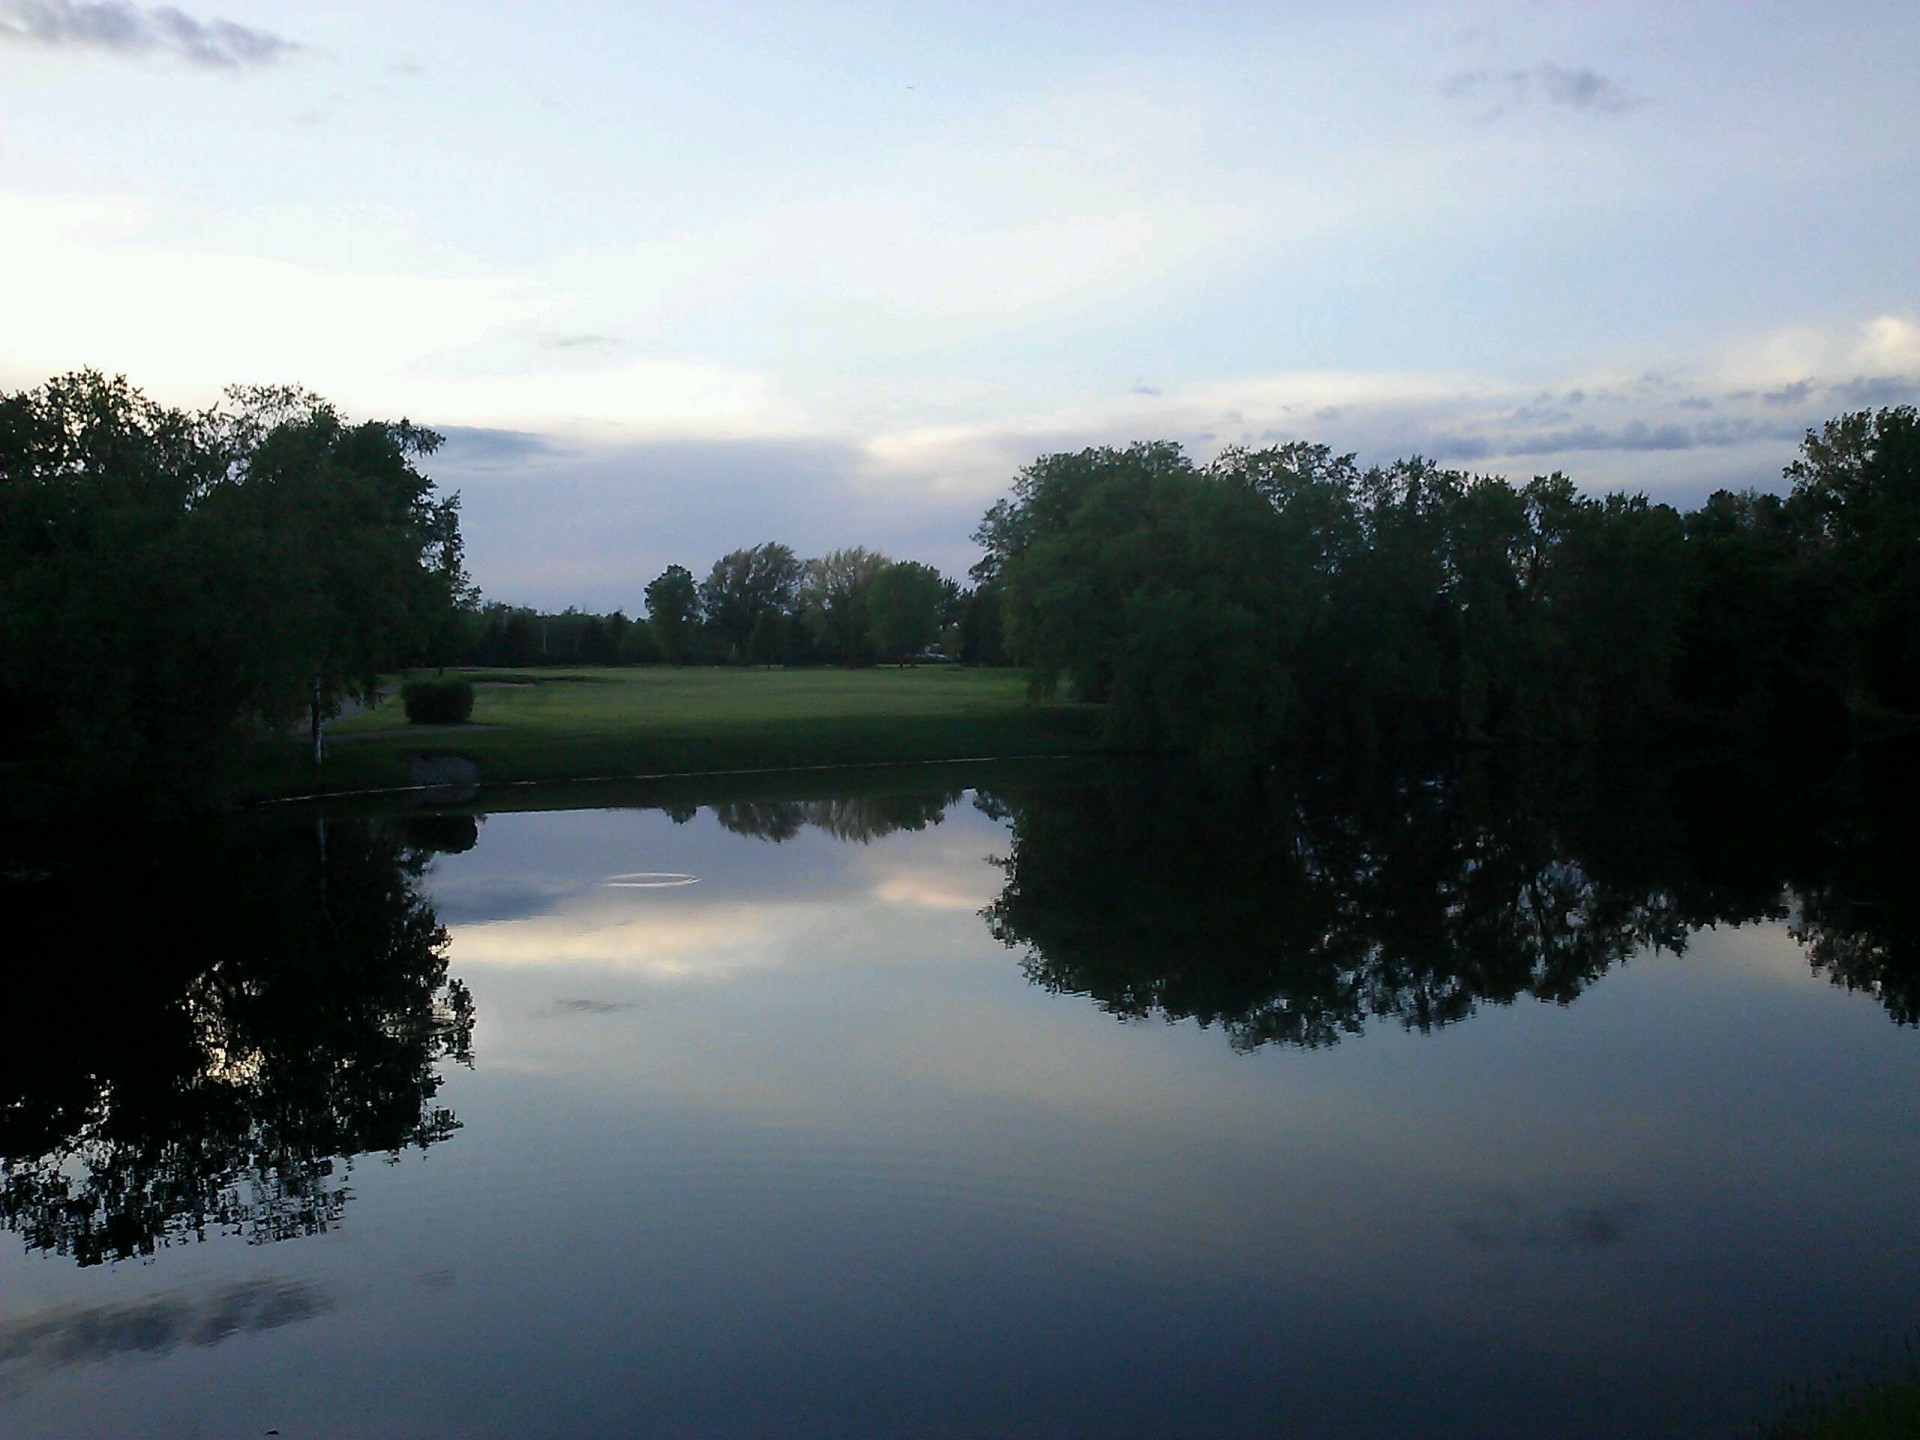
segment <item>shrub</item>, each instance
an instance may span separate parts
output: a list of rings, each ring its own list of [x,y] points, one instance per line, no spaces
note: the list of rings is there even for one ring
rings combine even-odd
[[[409,722],[419,724],[442,723],[464,723],[470,718],[474,703],[474,690],[471,682],[463,678],[450,677],[409,681],[402,689],[403,705]]]

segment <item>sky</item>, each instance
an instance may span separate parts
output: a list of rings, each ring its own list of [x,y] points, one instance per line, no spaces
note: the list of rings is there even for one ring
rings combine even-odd
[[[1720,486],[1777,488],[1806,428],[1843,411],[1920,399],[1920,7],[1905,3],[1087,4],[391,4],[0,0],[0,390],[92,366],[171,404],[211,405],[228,383],[302,383],[356,418],[413,419],[449,437],[429,469],[461,497],[470,571],[490,599],[640,612],[644,584],[671,562],[702,573],[724,550],[779,539],[805,555],[856,543],[963,572],[978,518],[1027,462],[1054,451],[1164,437],[1206,460],[1226,445],[1312,439],[1371,463],[1411,454],[1518,479],[1562,469],[1580,485],[1692,504]]]

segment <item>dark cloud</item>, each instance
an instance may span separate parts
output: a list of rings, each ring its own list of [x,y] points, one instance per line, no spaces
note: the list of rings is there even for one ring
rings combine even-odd
[[[1132,387],[1130,393],[1145,396],[1159,396],[1163,393],[1160,387],[1139,383]]]
[[[1792,426],[1739,417],[1726,417],[1694,423],[1633,421],[1614,427],[1583,425],[1544,430],[1497,433],[1448,432],[1437,434],[1415,449],[1435,460],[1476,460],[1494,456],[1530,456],[1582,452],[1655,452],[1727,447],[1757,441],[1796,441],[1801,433]],[[1520,419],[1526,412],[1515,412],[1513,418]]]
[[[1552,1213],[1530,1212],[1512,1197],[1498,1197],[1478,1214],[1459,1219],[1453,1226],[1454,1233],[1470,1247],[1484,1255],[1522,1249],[1562,1252],[1605,1249],[1621,1244],[1644,1215],[1647,1207],[1629,1200],[1600,1205],[1571,1206]]]
[[[1413,451],[1435,460],[1471,461],[1485,458],[1495,453],[1493,445],[1485,435],[1442,433],[1431,437],[1426,445],[1413,447]]]
[[[1588,68],[1565,68],[1550,64],[1540,64],[1532,73],[1550,103],[1578,110],[1612,114],[1631,109],[1639,102],[1621,89],[1614,81]]]
[[[570,1013],[593,1015],[605,1015],[632,1011],[635,1007],[634,1002],[616,1002],[583,998],[581,999],[560,999],[555,1002],[557,1007]]]
[[[178,1295],[164,1295],[130,1303],[59,1309],[0,1325],[0,1367],[20,1366],[41,1371],[96,1363],[129,1354],[159,1355],[187,1345],[212,1346],[236,1335],[267,1332],[311,1318],[332,1309],[333,1301],[320,1288],[305,1282],[259,1280],[228,1286],[198,1300]]]
[[[1914,403],[1920,396],[1920,382],[1910,377],[1896,376],[1860,377],[1828,387],[1830,397],[1842,404],[1858,408],[1880,407]]]
[[[139,7],[122,0],[79,0],[0,0],[0,43],[95,51],[128,58],[166,56],[200,68],[232,70],[269,66],[300,52],[306,47],[274,33],[221,19],[198,20],[171,6]]]
[[[1714,402],[1709,398],[1698,396],[1693,396],[1682,399],[1676,403],[1682,408],[1697,410],[1709,410],[1714,408]]]
[[[1634,451],[1687,449],[1698,443],[1695,432],[1686,425],[1673,422],[1650,424],[1644,421],[1633,421],[1615,428],[1601,428],[1590,424],[1516,437],[1508,454],[1534,454],[1597,450],[1630,450]]]
[[[1470,110],[1476,119],[1490,121],[1537,102],[1593,114],[1619,114],[1643,103],[1611,79],[1587,67],[1566,67],[1544,62],[1527,69],[1496,71],[1482,68],[1459,71],[1442,81],[1441,93]]]
[[[1516,408],[1503,417],[1509,423],[1521,425],[1557,424],[1572,420],[1572,411],[1553,404],[1535,404]]]
[[[1775,407],[1802,404],[1809,398],[1816,386],[1816,382],[1811,379],[1804,379],[1764,393],[1759,397],[1766,405]]]
[[[446,465],[498,467],[563,453],[556,445],[541,435],[517,430],[462,426],[433,426],[444,438],[446,443],[437,454],[434,469],[441,469]]]

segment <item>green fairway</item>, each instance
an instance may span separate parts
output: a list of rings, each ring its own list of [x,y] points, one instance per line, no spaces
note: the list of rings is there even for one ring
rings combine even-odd
[[[414,757],[455,755],[477,763],[483,782],[554,779],[1063,753],[1091,749],[1096,710],[1083,705],[1030,703],[1018,671],[930,667],[849,671],[829,669],[773,670],[668,667],[460,672],[476,685],[472,722],[456,726],[410,726],[397,699],[333,726],[328,760],[317,769],[300,744],[278,743],[262,753],[253,788],[258,797],[404,786],[415,780]]]

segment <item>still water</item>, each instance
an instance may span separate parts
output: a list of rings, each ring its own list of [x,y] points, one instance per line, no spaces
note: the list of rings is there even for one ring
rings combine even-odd
[[[1077,780],[977,783],[920,773],[841,792],[274,826],[99,864],[12,865],[34,965],[0,1065],[0,1433],[9,1436],[1696,1436],[1749,1434],[1780,1394],[1920,1321],[1920,1045],[1883,896],[1861,877],[1807,881],[1717,840],[1692,849],[1649,821],[1614,843],[1464,821],[1446,801],[1404,796],[1384,821],[1229,815]]]

